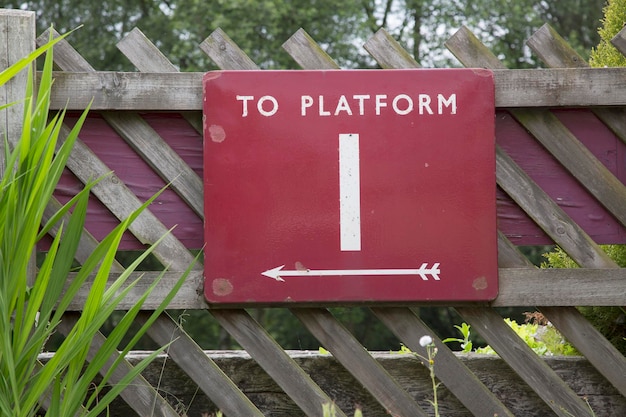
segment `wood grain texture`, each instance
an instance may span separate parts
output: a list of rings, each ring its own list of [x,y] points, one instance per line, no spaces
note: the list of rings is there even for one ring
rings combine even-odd
[[[52,92],[51,109],[61,109],[67,104],[68,109],[75,110],[84,109],[93,98],[92,110],[170,111],[200,111],[202,107],[202,78],[204,74],[195,72],[169,73],[97,72],[93,73],[65,72],[55,72],[54,77],[56,81]],[[616,106],[626,105],[626,68],[589,68],[579,69],[494,70],[495,86],[495,102],[497,108]],[[210,47],[204,44],[206,49],[220,46],[212,43]],[[318,60],[317,64],[326,65],[326,60]],[[305,62],[306,58],[301,56],[297,58]]]
[[[564,336],[571,343],[588,359],[624,396],[626,390],[626,360],[620,352],[581,315],[579,311],[572,307],[539,307],[546,317]],[[551,28],[545,26],[529,40],[529,46],[551,67],[574,67],[587,65],[565,41]],[[615,112],[615,109],[598,108],[593,111],[621,140],[626,140],[626,126],[624,122],[624,112]],[[599,265],[587,257],[571,256],[583,267],[604,266],[614,268],[619,268],[612,260],[604,265]],[[541,42],[537,42],[533,39],[537,36],[541,38]],[[601,251],[604,255],[600,248],[590,248],[596,251]]]
[[[225,310],[210,310],[224,328],[240,343],[283,390],[307,415],[319,415],[323,404],[332,402],[331,398],[291,359],[271,336],[243,309],[227,309]],[[218,65],[223,69],[256,69],[256,65],[231,41],[220,31],[216,31],[204,45],[203,49],[209,56],[218,55],[219,59]],[[342,411],[338,410],[338,417],[346,417]],[[220,55],[220,51],[226,51],[225,55]]]
[[[618,267],[599,246],[518,166],[501,148],[496,146],[496,170],[497,182],[503,189],[550,237],[581,265],[589,267]]]
[[[149,329],[148,334],[152,339],[162,346],[169,344],[166,353],[178,366],[226,415],[258,417],[264,417],[258,409],[241,391],[234,383],[201,349],[169,315],[163,313]],[[142,312],[138,317],[138,322],[143,324],[150,318],[150,313]]]
[[[434,369],[437,377],[450,392],[470,411],[476,416],[514,416],[504,405],[452,351],[438,337],[434,336],[434,332],[409,308],[380,308],[376,307],[372,309],[376,315],[409,349],[425,358],[428,356],[426,348],[420,346],[420,338],[425,335],[430,335],[433,339],[437,350]],[[427,366],[426,360],[422,359],[422,363]]]
[[[373,36],[368,39],[364,45],[364,49],[370,54],[383,69],[402,68],[418,68],[420,66],[410,54],[384,29],[379,29]]]
[[[611,40],[611,42],[622,54],[626,56],[626,25],[625,27],[621,29],[619,33]]]
[[[303,416],[302,412],[250,356],[245,351],[204,351],[244,392],[265,416],[286,417]],[[337,406],[352,417],[357,404],[361,406],[365,417],[390,417],[387,413],[340,364],[333,356],[320,354],[316,351],[288,351],[287,354],[325,390],[333,393]],[[515,417],[532,417],[553,415],[543,401],[514,374],[503,360],[494,355],[470,355],[455,355],[468,368],[509,408],[515,411]],[[601,375],[582,357],[545,357],[541,359],[568,384],[574,386],[579,395],[587,397],[597,416],[626,416],[626,399],[603,379]],[[214,414],[219,408],[205,395],[198,391],[192,380],[168,357],[161,355],[144,373],[147,380],[161,389],[168,399],[191,417]],[[372,352],[372,356],[425,408],[429,407],[428,401],[432,399],[432,390],[427,369],[413,355],[384,352]],[[456,400],[444,386],[439,388],[439,402],[441,415],[448,417],[472,417],[472,413]],[[117,401],[111,410],[111,415],[133,417],[133,411],[122,401]],[[147,354],[143,352],[134,352],[127,359],[135,364]],[[41,360],[45,362],[51,356],[41,355]],[[481,417],[492,415],[477,415]]]
[[[124,38],[117,43],[117,47],[132,63],[140,72],[178,72],[178,70],[155,45],[151,43],[141,31],[139,28],[133,28]]]
[[[204,186],[201,179],[147,122],[136,113],[124,112],[107,112],[102,114],[106,121],[159,175],[193,210],[200,218],[204,219],[204,207],[203,194]]]
[[[295,308],[291,311],[307,328],[320,343],[326,349],[368,390],[391,415],[406,416],[428,416],[425,412],[401,386],[386,371],[344,327],[326,310],[321,309]]]
[[[179,417],[178,413],[158,392],[140,373],[121,393],[120,397],[140,416],[148,415],[156,417]],[[118,384],[132,369],[133,365],[124,358],[110,376],[109,381],[111,385]],[[69,314],[65,314],[59,326],[59,331],[66,336],[76,324],[80,313]],[[91,361],[106,341],[106,337],[99,332],[94,335],[86,360]],[[111,356],[107,361],[105,366],[99,372],[104,375],[114,363],[121,356],[116,353]]]
[[[285,352],[267,332],[264,328],[259,325],[245,310],[225,310],[210,310],[219,322],[276,382],[282,389],[300,408],[305,414],[313,416],[321,414],[322,406],[333,401]],[[347,417],[342,411],[338,410],[338,417]]]
[[[544,401],[556,415],[563,417],[570,417],[574,415],[578,417],[588,416],[593,417],[593,413],[584,402],[549,366],[537,356],[503,320],[494,309],[463,307],[456,309],[461,315],[487,342],[498,354]]]
[[[168,230],[147,208],[128,229],[144,244],[150,244],[156,242],[162,235],[167,235],[161,243],[155,250],[154,254],[162,263],[177,271],[183,271],[194,261],[194,257]],[[140,207],[141,203],[134,194],[113,174],[95,186],[92,191],[99,199],[118,219],[123,220],[133,211]],[[78,138],[66,166],[85,184],[92,179],[108,175],[110,171],[106,165]],[[89,73],[95,73],[91,67],[64,39],[56,45],[62,45],[62,49],[55,53],[55,63],[60,66],[71,65]],[[66,137],[70,129],[64,126],[61,132],[62,138]],[[201,265],[196,265],[196,269],[202,269]]]
[[[167,73],[179,72],[175,65],[171,63],[159,49],[137,28],[133,28],[116,46],[133,64],[140,72],[156,73],[160,72]],[[200,112],[183,112],[183,116],[198,133],[203,134],[202,115]]]
[[[596,197],[622,224],[626,225],[626,213],[623,209],[626,205],[626,187],[562,124],[554,114],[546,110],[515,109],[510,111],[512,115],[542,143],[556,159]],[[485,46],[481,47],[476,37],[468,30],[460,30],[445,44],[461,61],[465,66],[486,66],[490,68],[502,68],[503,66],[491,52]],[[606,69],[579,69],[564,69],[564,71],[577,71],[608,70]],[[548,87],[544,92],[547,95],[553,94]],[[467,51],[470,45],[473,51]]]
[[[339,69],[339,67],[334,61],[311,37],[304,29],[299,28],[282,46],[297,63],[304,69]]]
[[[537,56],[550,68],[586,68],[590,66],[587,63],[556,31],[553,27],[546,23],[529,38],[526,43]]]
[[[223,69],[240,70],[254,70],[259,68],[235,43],[221,28],[218,28],[200,44],[200,49],[208,55],[215,63],[219,67]],[[201,106],[194,108],[201,109]]]
[[[527,42],[528,46],[533,50],[548,67],[555,68],[573,67],[584,68],[590,66],[550,25],[546,24],[532,35]],[[607,125],[622,141],[626,142],[626,112],[624,108],[610,108],[603,107],[591,109],[595,115]]]
[[[436,375],[451,392],[475,415],[511,415],[510,411],[479,381],[473,373],[466,368],[438,338],[434,337],[439,352],[436,354],[444,359],[436,361],[442,365],[435,367]],[[435,335],[410,309],[392,308],[373,308],[375,313],[385,324],[409,348],[425,357],[427,352],[419,343],[420,336],[426,334]],[[368,50],[381,66],[389,68],[416,68],[420,65],[408,55],[386,32],[380,31],[371,40],[371,46]],[[501,253],[499,257],[504,257],[506,253]],[[501,245],[499,241],[499,249]]]

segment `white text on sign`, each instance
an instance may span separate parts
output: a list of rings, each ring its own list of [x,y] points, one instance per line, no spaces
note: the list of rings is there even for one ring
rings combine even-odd
[[[414,95],[402,94],[391,96],[384,94],[371,95],[367,94],[341,95],[337,98],[330,99],[322,95],[315,96],[307,95],[300,96],[300,116],[316,116],[320,117],[339,116],[378,116],[386,112],[392,112],[398,115],[403,116],[415,113],[422,115],[455,115],[457,111],[456,93],[452,93],[447,96],[443,94],[432,95],[419,93]],[[236,100],[241,102],[242,106],[241,117],[248,117],[252,111],[266,117],[271,117],[278,113],[280,107],[279,102],[274,96],[267,95],[257,98],[251,95],[237,95]]]

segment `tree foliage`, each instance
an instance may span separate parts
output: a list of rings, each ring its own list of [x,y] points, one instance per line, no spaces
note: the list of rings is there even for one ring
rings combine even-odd
[[[626,24],[626,0],[610,0],[604,11],[605,15],[602,21],[603,26],[598,30],[601,40],[597,47],[593,49],[590,58],[590,64],[594,67],[613,67],[626,66],[626,57],[619,52],[610,42]]]
[[[602,14],[603,0],[580,1],[576,0],[521,0],[513,2],[506,0],[363,0],[356,2],[338,2],[330,0],[305,0],[297,2],[285,0],[59,0],[53,2],[45,0],[31,0],[24,2],[10,2],[4,7],[21,7],[36,11],[41,28],[53,24],[61,33],[85,23],[85,28],[72,39],[72,43],[95,68],[105,70],[133,70],[132,65],[115,49],[115,44],[134,27],[138,27],[183,71],[203,71],[215,68],[198,47],[199,43],[219,26],[262,68],[296,69],[297,65],[280,46],[301,26],[344,68],[375,67],[375,62],[363,51],[362,44],[379,29],[384,29],[409,50],[422,65],[429,67],[459,65],[444,47],[444,41],[462,25],[466,25],[510,67],[532,67],[539,64],[525,45],[526,38],[547,21],[584,56],[599,40],[596,29]]]

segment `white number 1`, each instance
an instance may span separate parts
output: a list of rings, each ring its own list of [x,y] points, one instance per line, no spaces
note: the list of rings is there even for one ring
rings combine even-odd
[[[339,134],[339,183],[340,205],[340,245],[341,251],[361,251],[360,189],[360,169],[359,146],[359,134]]]

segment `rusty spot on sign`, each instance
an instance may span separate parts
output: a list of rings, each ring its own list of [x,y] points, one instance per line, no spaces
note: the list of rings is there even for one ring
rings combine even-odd
[[[208,130],[212,141],[218,143],[220,143],[224,141],[226,137],[226,134],[222,126],[216,125],[211,125]]]
[[[222,278],[218,278],[213,280],[212,287],[213,293],[218,296],[225,296],[230,294],[233,290],[233,286],[230,280]]]
[[[487,289],[488,285],[488,283],[486,277],[482,276],[480,277],[479,277],[474,280],[472,285],[474,289],[479,290],[483,290]]]

